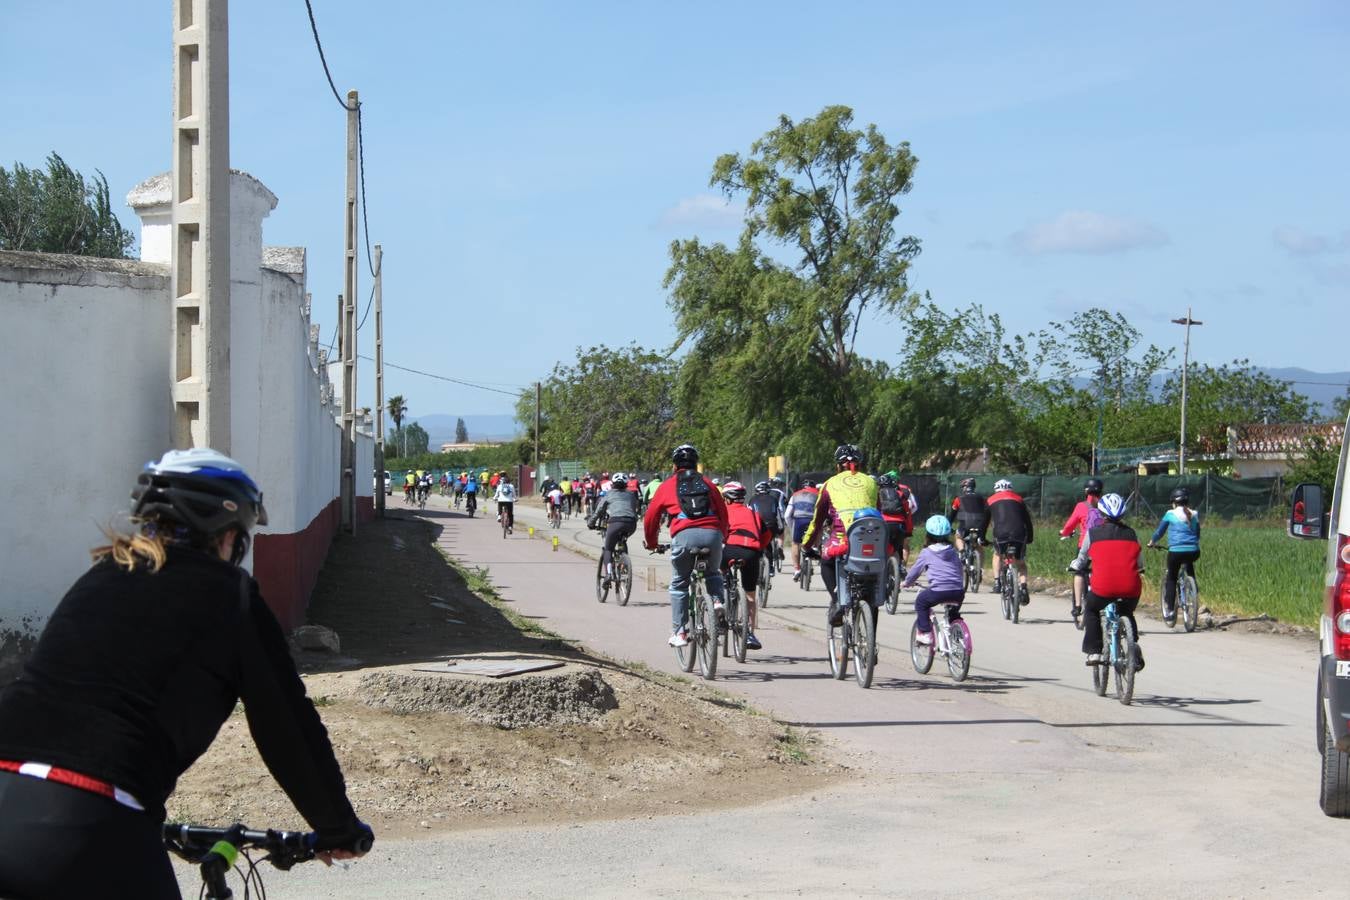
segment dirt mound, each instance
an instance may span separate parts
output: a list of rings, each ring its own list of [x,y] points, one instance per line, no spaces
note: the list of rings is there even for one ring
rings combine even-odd
[[[357,697],[368,706],[402,715],[414,713],[445,712],[458,713],[471,721],[508,730],[592,722],[619,705],[614,690],[598,669],[588,668],[578,671],[523,676],[499,681],[429,673],[371,672],[361,678],[356,691]]]

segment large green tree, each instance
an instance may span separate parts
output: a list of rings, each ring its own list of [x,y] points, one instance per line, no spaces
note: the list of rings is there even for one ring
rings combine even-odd
[[[919,251],[918,239],[897,233],[898,200],[910,190],[916,161],[907,143],[889,144],[873,124],[856,130],[849,107],[831,106],[799,123],[783,115],[776,127],[754,142],[747,154],[725,154],[715,162],[710,182],[732,200],[745,203],[745,227],[735,248],[690,239],[673,242],[666,282],[677,331],[676,345],[690,348],[680,378],[679,406],[682,422],[707,433],[721,426],[736,445],[716,465],[744,465],[773,450],[786,450],[796,459],[819,456],[838,439],[857,440],[870,405],[866,382],[873,380],[853,348],[863,320],[873,315],[903,315],[917,302],[906,286],[908,267]]]
[[[579,458],[593,461],[597,465],[654,468],[664,465],[675,439],[672,394],[676,365],[666,354],[632,344],[619,348],[601,346],[577,350],[577,359],[570,365],[557,364],[540,389],[540,446],[544,458]],[[535,416],[535,392],[525,391],[516,405],[516,416],[532,441]]]
[[[98,171],[92,179],[87,179],[54,152],[49,155],[45,169],[32,169],[18,162],[9,171],[0,165],[0,250],[21,250],[117,258],[126,258],[134,242],[134,234],[123,226],[113,212],[106,178]]]

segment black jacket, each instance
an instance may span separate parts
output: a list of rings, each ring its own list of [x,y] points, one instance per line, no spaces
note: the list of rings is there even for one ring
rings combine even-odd
[[[0,692],[0,759],[51,764],[106,781],[132,793],[158,821],[179,777],[207,749],[240,698],[264,763],[315,831],[349,834],[356,821],[327,733],[299,678],[280,627],[247,574],[224,561],[196,551],[172,547],[166,565],[156,574],[142,568],[130,573],[106,561],[95,565],[75,583],[54,611],[20,677]]]

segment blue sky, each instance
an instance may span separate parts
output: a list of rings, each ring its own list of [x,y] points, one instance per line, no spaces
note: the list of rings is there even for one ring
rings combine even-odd
[[[1334,0],[1280,3],[980,4],[851,3],[513,4],[381,4],[314,0],[320,30],[338,88],[362,91],[371,238],[385,247],[386,359],[395,364],[498,387],[525,385],[594,343],[667,345],[673,335],[661,283],[673,238],[735,241],[739,218],[706,185],[718,154],[745,150],[784,113],[802,119],[835,102],[853,106],[857,124],[876,123],[890,141],[908,140],[920,163],[898,227],[924,241],[910,283],[949,308],[978,302],[1019,330],[1034,330],[1092,305],[1121,310],[1159,345],[1179,344],[1181,328],[1167,322],[1194,306],[1193,356],[1213,364],[1245,356],[1260,365],[1347,369],[1339,315],[1350,298],[1350,6]],[[0,39],[0,164],[38,164],[53,149],[84,172],[104,170],[116,198],[169,161],[170,2],[6,0]],[[330,337],[341,272],[344,119],[323,78],[302,0],[235,0],[231,5],[232,165],[255,174],[280,197],[264,228],[267,243],[307,245],[317,317]],[[413,415],[509,413],[513,398],[390,370],[385,390],[406,395]],[[863,330],[858,349],[889,360],[902,351],[897,324],[877,321]],[[373,372],[364,366],[362,403],[373,399]]]

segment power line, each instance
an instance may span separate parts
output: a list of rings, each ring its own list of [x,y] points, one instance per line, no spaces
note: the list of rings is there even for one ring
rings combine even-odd
[[[358,325],[357,332],[362,328],[371,309],[373,302],[375,290],[374,285],[372,285],[370,296],[368,300],[367,306]]]
[[[310,0],[305,0],[314,40],[326,78],[334,97],[344,110],[351,111],[351,107],[343,99],[337,89],[327,63],[318,32],[314,14]]]
[[[513,391],[506,390],[464,380],[423,371],[390,363],[386,360],[383,364],[388,368],[392,368],[438,380],[515,397],[519,396],[520,390],[524,390],[523,385],[519,390]],[[372,360],[369,356],[361,355],[361,359]]]

